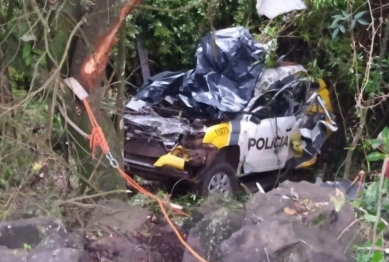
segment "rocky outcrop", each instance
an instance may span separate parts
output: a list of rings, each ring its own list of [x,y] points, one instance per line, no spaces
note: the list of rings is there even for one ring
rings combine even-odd
[[[36,218],[21,220],[10,221],[0,222],[0,246],[4,246],[8,248],[13,249],[23,248],[27,245],[34,247],[40,243],[44,237],[53,233],[65,233],[66,231],[61,221],[57,219],[46,217],[48,218]]]
[[[345,262],[352,261],[351,249],[359,240],[357,224],[352,224],[355,219],[352,208],[344,194],[338,189],[302,182],[297,183],[285,181],[278,188],[265,194],[259,193],[254,194],[245,205],[231,199],[220,196],[211,196],[194,212],[181,229],[181,234],[186,238],[189,245],[209,262],[279,262],[301,262],[320,261]],[[130,261],[145,262],[177,261],[190,262],[198,262],[178,240],[175,234],[162,218],[156,216],[147,210],[117,200],[107,201],[99,201],[96,209],[91,215],[84,231],[76,232],[68,232],[59,220],[52,218],[38,218],[0,223],[0,261],[11,262],[34,262],[39,261],[68,262],[107,261],[124,262]]]
[[[58,219],[48,217],[46,218],[36,218],[24,220],[9,221],[0,223],[0,245],[4,247],[0,249],[1,261],[10,262],[38,262],[42,261],[65,262],[86,262],[90,261],[88,253],[83,248],[84,242],[83,235],[75,233],[67,233],[62,223]]]
[[[203,257],[209,261],[214,261],[217,249],[222,241],[227,239],[244,224],[242,217],[244,217],[244,212],[243,205],[237,202],[222,196],[217,195],[208,197],[206,200],[198,210],[197,218],[202,217],[192,228],[187,239],[188,243],[190,243],[191,247]],[[197,260],[192,256],[188,250],[185,250],[183,261],[188,262],[197,262]],[[187,222],[187,225],[191,222]]]
[[[241,219],[241,214],[239,211],[231,210],[227,208],[221,208],[216,211],[205,216],[191,231],[187,240],[190,244],[192,248],[209,261],[214,261],[216,252],[221,242],[229,237],[242,226],[243,222]],[[184,254],[183,261],[188,262],[197,262],[197,260],[186,250]]]
[[[244,212],[232,211],[224,207],[206,215],[190,232],[187,242],[192,246],[209,261],[216,262],[253,262],[282,261],[297,262],[320,261],[346,262],[351,261],[351,248],[359,241],[358,230],[358,225],[349,226],[355,219],[351,205],[345,198],[344,193],[337,189],[321,187],[307,182],[301,182],[297,183],[286,181],[277,188],[265,194],[257,193],[247,202]],[[195,261],[191,254],[185,253],[183,262]],[[228,227],[226,234],[220,235],[219,230]]]
[[[119,262],[124,261],[151,262],[158,262],[162,261],[161,255],[139,239],[139,232],[144,224],[150,219],[152,213],[147,210],[118,200],[100,200],[96,209],[92,212],[84,231],[68,232],[60,220],[53,218],[38,218],[14,220],[0,223],[0,261],[9,262],[40,262],[44,261],[59,262],[87,262],[107,260]],[[147,231],[143,234],[148,235]]]

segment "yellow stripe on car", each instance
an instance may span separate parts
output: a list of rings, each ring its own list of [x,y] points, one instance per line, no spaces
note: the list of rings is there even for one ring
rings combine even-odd
[[[211,144],[215,146],[219,149],[229,145],[230,138],[231,134],[231,130],[232,130],[230,121],[226,123],[223,123],[212,126],[208,128],[207,128],[203,141],[204,144]]]
[[[334,112],[333,111],[332,105],[328,89],[327,90],[327,86],[324,80],[323,79],[319,79],[317,80],[318,82],[320,87],[318,91],[319,96],[324,100],[326,109],[330,113]],[[317,107],[314,105],[312,105],[307,111],[308,113],[312,113],[317,112]],[[332,132],[329,128],[327,131],[327,136],[329,136],[333,133]],[[323,107],[322,109],[320,106],[318,112],[320,113],[324,113]],[[327,116],[325,121],[328,123],[330,123],[330,119],[328,119]]]
[[[331,102],[328,89],[326,84],[323,79],[319,79],[318,82],[320,87],[318,91],[319,96],[324,100],[326,108],[328,111],[328,112],[332,113],[333,111]],[[317,108],[313,105],[307,110],[310,113],[317,112]],[[319,109],[319,113],[324,113],[324,111],[320,106]]]
[[[160,167],[167,166],[175,168],[180,170],[184,170],[185,163],[185,159],[179,157],[171,154],[170,153],[160,157],[154,164],[155,167]]]
[[[317,157],[315,156],[310,159],[310,160],[303,162],[294,169],[301,169],[306,168],[310,166],[311,166],[316,163]]]

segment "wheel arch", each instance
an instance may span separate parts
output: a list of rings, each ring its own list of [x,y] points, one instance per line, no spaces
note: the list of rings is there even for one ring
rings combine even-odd
[[[222,148],[217,151],[216,154],[207,161],[207,167],[217,162],[227,162],[236,170],[237,170],[239,166],[240,154],[240,147],[237,145],[231,145]]]

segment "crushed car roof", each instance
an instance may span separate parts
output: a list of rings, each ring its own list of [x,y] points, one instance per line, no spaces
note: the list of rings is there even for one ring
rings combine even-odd
[[[256,83],[263,70],[264,66],[266,51],[266,45],[262,44],[255,40],[248,30],[242,27],[234,27],[216,31],[214,34],[208,33],[198,44],[195,56],[196,60],[196,67],[186,72],[163,72],[154,76],[142,85],[138,93],[135,98],[145,101],[151,104],[157,104],[165,99],[169,99],[180,106],[185,106],[200,113],[208,113],[210,118],[219,119],[223,118],[223,113],[234,113],[242,111],[252,97]]]

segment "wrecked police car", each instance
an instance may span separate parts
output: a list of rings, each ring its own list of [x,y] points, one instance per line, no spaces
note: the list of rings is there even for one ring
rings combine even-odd
[[[260,44],[242,26],[216,31],[214,37],[210,33],[200,41],[196,52],[197,68],[184,72],[164,72],[154,76],[142,86],[136,96],[126,105],[125,122],[125,139],[124,160],[129,173],[151,180],[178,180],[183,179],[193,182],[201,196],[216,192],[225,194],[237,192],[238,188],[239,177],[287,168],[304,168],[314,164],[324,142],[331,133],[337,130],[328,93],[323,80],[314,81],[308,77],[306,70],[300,65],[280,65],[274,68],[264,68],[266,45]]]

